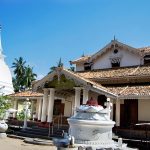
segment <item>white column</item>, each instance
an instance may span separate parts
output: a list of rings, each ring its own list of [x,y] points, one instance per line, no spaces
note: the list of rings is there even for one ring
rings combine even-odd
[[[18,108],[18,100],[16,99],[14,99],[14,107],[13,107],[16,111]],[[13,118],[16,118],[17,114],[17,112],[13,113]]]
[[[110,115],[110,119],[113,120],[113,99],[110,99],[111,103],[112,103]]]
[[[48,98],[48,94],[49,90],[45,88],[44,91],[43,99],[42,110],[41,122],[46,122],[47,106]]]
[[[49,102],[48,105],[48,115],[47,122],[52,122],[53,117],[53,113],[54,101],[55,93],[55,89],[54,88],[50,88]]]
[[[75,109],[80,106],[80,102],[81,88],[79,87],[75,87],[75,101],[74,105]]]
[[[72,103],[71,110],[72,108],[71,113],[72,111],[71,116],[74,115],[74,111],[75,101],[75,96],[74,94],[71,98]]]
[[[39,101],[37,97],[35,104],[36,109],[35,110],[35,118],[38,119],[38,114],[39,102]]]
[[[116,126],[120,126],[120,100],[118,98],[116,101]]]
[[[83,104],[86,104],[87,100],[88,102],[89,97],[88,96],[89,90],[85,88],[84,90],[83,88]]]
[[[41,119],[42,106],[43,99],[42,98],[38,98],[40,99],[37,99],[39,105],[38,108],[38,121],[42,120]]]
[[[31,118],[33,118],[34,108],[34,102],[35,101],[31,100]]]

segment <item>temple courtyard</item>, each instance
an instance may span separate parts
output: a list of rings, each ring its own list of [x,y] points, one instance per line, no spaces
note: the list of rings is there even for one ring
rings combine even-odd
[[[10,138],[6,137],[8,138],[0,139],[0,147],[1,147],[0,149],[7,150],[49,150],[47,149],[52,150],[56,150],[56,147],[55,146],[45,145],[40,145],[28,144],[24,142],[22,141],[24,140],[18,139]]]

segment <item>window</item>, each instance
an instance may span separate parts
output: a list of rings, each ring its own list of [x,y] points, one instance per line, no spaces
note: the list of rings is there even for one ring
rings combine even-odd
[[[146,65],[150,65],[150,55],[145,55],[144,58],[144,64]]]
[[[120,58],[113,58],[112,57],[111,62],[112,67],[120,67]]]
[[[91,70],[91,63],[84,63],[84,70],[87,70],[85,71],[90,70]]]
[[[117,63],[112,63],[112,68],[115,67],[120,67],[120,62],[115,62]]]

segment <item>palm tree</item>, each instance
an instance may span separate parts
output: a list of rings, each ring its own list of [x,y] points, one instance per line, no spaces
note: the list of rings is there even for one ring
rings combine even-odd
[[[58,64],[57,67],[63,67],[63,62],[62,64],[61,58],[60,58],[58,63],[56,64]]]
[[[16,79],[16,78],[13,77],[12,80],[15,93],[16,91],[17,93],[20,89],[18,82]]]
[[[26,62],[27,61],[24,61],[22,57],[18,57],[20,58],[18,59],[15,58],[15,61],[13,63],[12,68],[14,68],[14,72],[15,76],[13,79],[13,84],[15,91],[16,92],[24,90],[28,88],[31,88],[31,84],[34,79],[35,81],[35,77],[38,76],[34,73],[33,72],[33,68],[32,68],[28,65],[29,66],[25,66]]]
[[[21,77],[24,75],[25,67],[26,60],[25,62],[22,57],[18,57],[20,58],[18,59],[15,58],[15,62],[12,63],[12,68],[16,68],[14,70],[14,75],[15,73],[16,77],[20,78]]]
[[[24,79],[25,69],[25,65],[26,61],[24,61],[22,57],[18,57],[20,58],[18,59],[15,58],[15,60],[12,64],[12,68],[14,68],[15,79],[14,77],[13,79],[13,84],[16,92],[23,89],[24,85]]]
[[[54,72],[57,67],[56,66],[52,66],[51,68],[50,66],[50,71],[47,73],[49,74],[53,72],[53,70]]]
[[[75,67],[71,66],[70,67],[68,70],[74,72],[75,72]]]
[[[26,88],[31,88],[31,85],[32,81],[33,81],[37,78],[34,78],[38,76],[34,73],[33,72],[33,68],[32,68],[28,65],[29,66],[25,67],[24,83],[25,87]]]
[[[63,67],[63,64],[60,57],[58,64],[57,62],[57,66],[54,66],[50,67],[50,71],[47,73],[49,74],[53,72],[53,70],[54,72],[56,68],[59,67]]]

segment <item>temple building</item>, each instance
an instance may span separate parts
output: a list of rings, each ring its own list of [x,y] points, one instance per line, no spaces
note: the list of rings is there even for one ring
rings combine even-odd
[[[74,114],[76,108],[80,106],[81,104],[85,104],[91,97],[96,100],[97,100],[99,105],[105,106],[108,97],[113,105],[112,106],[112,110],[110,115],[112,120],[116,121],[116,126],[129,126],[136,123],[141,122],[150,121],[150,110],[149,112],[150,104],[150,47],[139,48],[135,48],[128,45],[122,43],[115,39],[114,39],[104,47],[94,54],[90,56],[84,56],[70,62],[76,66],[76,70],[77,71],[73,72],[63,67],[58,67],[57,69],[40,80],[33,82],[33,91],[44,94],[37,101],[36,113],[38,117],[37,120],[44,122],[52,122],[54,116],[58,115],[62,115],[66,117],[69,117]]]
[[[9,68],[5,62],[4,57],[5,59],[5,57],[2,52],[3,52],[3,50],[1,42],[1,25],[0,28],[0,95],[5,94],[3,95],[7,95],[10,94],[14,92],[12,81],[12,78],[11,73],[9,69]]]

